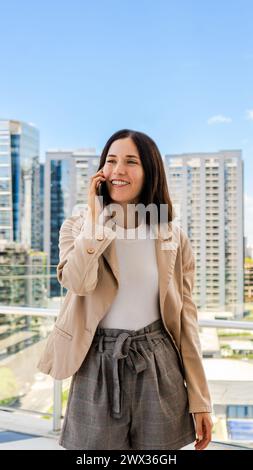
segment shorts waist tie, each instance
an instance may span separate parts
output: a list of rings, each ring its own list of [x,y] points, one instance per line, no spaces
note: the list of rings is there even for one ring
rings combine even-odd
[[[144,356],[131,345],[132,341],[141,340],[147,340],[149,344],[149,348],[153,351],[154,345],[151,340],[152,336],[158,337],[164,335],[159,331],[152,331],[154,332],[145,333],[140,335],[134,336],[127,332],[120,333],[117,337],[106,336],[102,335],[99,339],[99,346],[98,350],[102,353],[103,349],[102,341],[115,342],[112,355],[113,359],[113,412],[116,418],[120,418],[121,414],[121,393],[118,363],[119,359],[126,359],[126,363],[132,371],[138,373],[146,369],[148,365]]]

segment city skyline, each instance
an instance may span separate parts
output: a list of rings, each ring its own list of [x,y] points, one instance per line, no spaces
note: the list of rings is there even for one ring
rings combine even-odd
[[[41,161],[44,161],[46,150],[53,149],[95,148],[99,154],[112,133],[121,128],[131,128],[145,132],[155,140],[162,154],[206,152],[217,152],[223,150],[241,150],[244,163],[245,235],[249,244],[253,245],[253,187],[252,182],[253,162],[252,157],[253,99],[252,92],[253,58],[251,26],[252,22],[253,4],[249,0],[229,2],[208,1],[204,3],[198,0],[193,2],[141,1],[137,3],[130,0],[120,5],[114,0],[105,2],[58,1],[51,3],[47,0],[34,8],[30,0],[20,3],[14,0],[11,4],[3,3],[1,13],[2,21],[0,34],[3,71],[0,78],[0,118],[19,120],[34,124],[40,131]]]

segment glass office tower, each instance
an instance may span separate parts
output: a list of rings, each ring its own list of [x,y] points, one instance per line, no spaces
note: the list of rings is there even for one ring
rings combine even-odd
[[[19,242],[30,248],[39,249],[40,245],[40,220],[39,175],[40,171],[39,162],[39,132],[33,125],[18,121],[0,119],[0,239]]]

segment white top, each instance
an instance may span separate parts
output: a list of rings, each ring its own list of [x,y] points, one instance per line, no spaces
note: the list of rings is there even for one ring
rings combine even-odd
[[[116,328],[132,330],[138,330],[160,318],[159,295],[159,287],[158,272],[155,245],[155,239],[150,238],[150,227],[144,223],[142,223],[136,228],[125,229],[120,226],[120,235],[115,238],[116,251],[119,267],[119,289],[115,298],[109,310],[98,325],[103,328]],[[121,234],[124,234],[124,239]]]

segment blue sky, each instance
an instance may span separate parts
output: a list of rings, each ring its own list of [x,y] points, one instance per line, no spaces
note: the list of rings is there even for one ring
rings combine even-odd
[[[34,123],[40,130],[42,161],[47,148],[71,148],[94,147],[99,152],[111,134],[117,130],[127,127],[147,132],[157,143],[162,153],[175,153],[201,151],[207,152],[223,149],[242,149],[245,163],[245,234],[253,246],[253,36],[252,32],[253,16],[253,0],[106,0],[59,0],[38,2],[13,0],[1,3],[0,28],[0,54],[1,62],[0,85],[0,117],[21,120]]]

